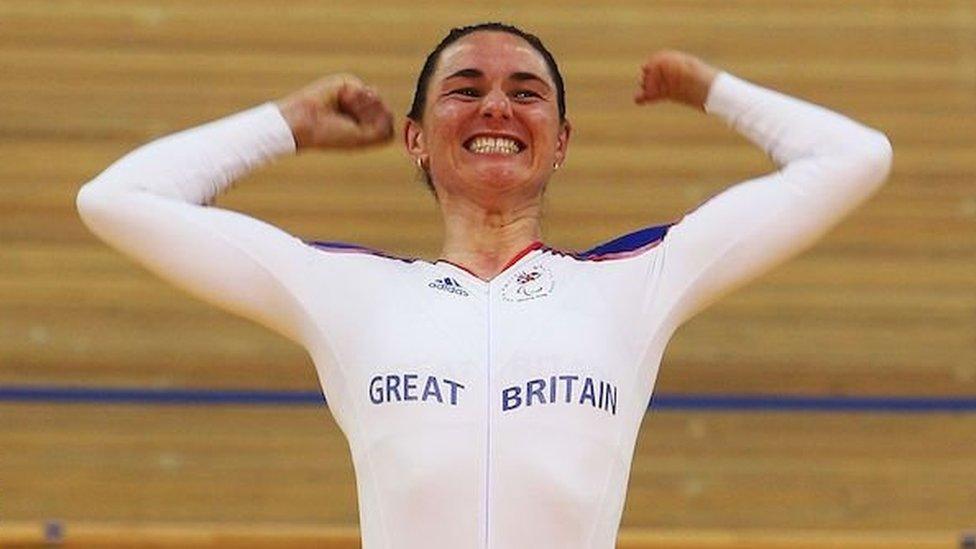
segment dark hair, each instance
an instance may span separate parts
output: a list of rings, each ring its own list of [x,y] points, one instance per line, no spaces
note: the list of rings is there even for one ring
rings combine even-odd
[[[418,77],[413,102],[407,116],[417,122],[422,121],[423,113],[426,102],[428,83],[435,69],[441,53],[445,48],[468,34],[479,31],[490,31],[505,32],[520,37],[530,44],[544,59],[556,87],[558,108],[560,121],[564,121],[566,112],[564,83],[556,62],[552,55],[537,36],[526,32],[514,26],[497,22],[488,22],[454,28],[441,41],[428,56]]]

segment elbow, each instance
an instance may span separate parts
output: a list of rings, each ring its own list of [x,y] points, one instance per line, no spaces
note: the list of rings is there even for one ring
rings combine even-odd
[[[110,217],[113,211],[119,209],[119,205],[113,205],[113,192],[103,187],[96,178],[82,186],[76,195],[75,202],[76,209],[82,221],[92,232],[96,232],[96,228],[100,225],[100,221]]]
[[[887,179],[892,167],[893,157],[893,149],[890,141],[884,133],[872,130],[858,150],[858,160],[865,178],[869,180],[876,186],[882,185]]]
[[[92,217],[96,216],[101,204],[103,200],[99,191],[94,186],[92,181],[82,186],[78,192],[75,199],[75,205],[81,219],[87,224]]]

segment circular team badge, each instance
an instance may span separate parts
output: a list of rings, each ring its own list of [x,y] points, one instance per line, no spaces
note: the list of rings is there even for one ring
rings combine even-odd
[[[503,287],[502,294],[504,300],[519,302],[537,299],[549,295],[552,291],[554,284],[554,280],[550,271],[540,264],[519,269]]]

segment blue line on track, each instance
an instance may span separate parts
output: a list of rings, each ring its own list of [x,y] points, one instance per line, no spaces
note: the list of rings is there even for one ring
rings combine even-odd
[[[748,395],[696,394],[662,394],[653,396],[650,408],[654,410],[779,411],[846,412],[890,412],[915,413],[976,412],[976,397],[925,397],[903,396],[811,396],[762,394]]]
[[[0,385],[0,402],[67,404],[224,405],[304,406],[325,404],[324,398],[319,391],[268,390],[166,389],[83,387],[36,385]],[[976,412],[976,397],[860,396],[813,396],[754,394],[659,394],[654,396],[649,408],[653,410],[728,411],[804,411],[827,412],[895,412],[918,413]]]
[[[71,403],[207,405],[219,404],[234,405],[272,405],[287,406],[324,404],[324,398],[319,391],[226,390],[222,389],[173,389],[82,387],[60,386],[0,386],[0,402]]]

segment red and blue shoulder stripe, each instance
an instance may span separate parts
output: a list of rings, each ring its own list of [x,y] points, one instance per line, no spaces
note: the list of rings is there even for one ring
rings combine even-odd
[[[338,253],[357,253],[371,255],[388,259],[396,260],[408,263],[412,263],[418,260],[417,258],[407,258],[398,256],[379,250],[355,244],[332,241],[325,241],[305,240],[305,244],[317,249],[329,252]]]
[[[663,225],[651,226],[624,235],[599,245],[589,250],[577,253],[576,257],[583,260],[598,261],[617,259],[621,259],[638,255],[658,245],[665,237],[669,230],[675,223]]]

